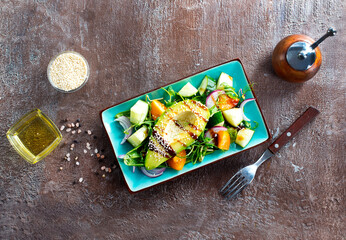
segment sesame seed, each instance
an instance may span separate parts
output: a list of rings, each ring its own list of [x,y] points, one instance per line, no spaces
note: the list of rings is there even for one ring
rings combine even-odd
[[[70,155],[70,153],[66,153],[66,157],[69,157]]]
[[[77,122],[76,125],[77,128],[81,125]]]
[[[96,155],[97,158],[100,158],[100,154],[98,152]]]
[[[67,128],[66,131],[66,132],[70,132],[71,130],[71,128]]]
[[[91,135],[93,133],[89,130],[87,130],[88,135]]]
[[[77,132],[74,130],[70,133],[75,134]]]
[[[67,125],[68,128],[71,128],[72,126],[69,122]]]
[[[61,132],[62,131],[66,128],[65,127],[63,124],[60,128]]]
[[[79,178],[79,182],[83,182],[83,178],[81,178],[83,177]]]
[[[63,167],[60,167],[59,170],[62,171],[63,169]]]
[[[103,174],[102,177],[105,178],[105,174]]]
[[[71,151],[75,150],[73,149],[75,148],[70,148]]]
[[[112,172],[111,168],[109,168],[108,171],[110,174]]]
[[[83,151],[86,155],[87,151],[85,148]]]
[[[103,159],[106,157],[103,155],[101,155],[100,158]]]
[[[71,127],[75,127],[75,124],[73,123],[71,123]]]
[[[96,149],[94,151],[96,155],[98,153],[98,149]]]
[[[79,128],[77,132],[77,133],[81,133],[82,132]]]
[[[74,148],[75,146],[75,144],[71,144],[71,146],[69,147]]]
[[[78,166],[81,164],[77,161],[75,164]]]
[[[75,160],[78,160],[78,156],[77,157],[76,155]]]
[[[102,171],[106,169],[105,168],[107,167],[103,166],[101,168]]]
[[[68,158],[65,160],[70,161],[70,157],[66,157]]]

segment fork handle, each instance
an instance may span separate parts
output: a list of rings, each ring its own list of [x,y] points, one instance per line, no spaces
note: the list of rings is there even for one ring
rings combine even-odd
[[[274,141],[269,147],[269,148],[272,153],[276,153],[283,146],[291,140],[304,126],[310,122],[319,114],[318,110],[312,107],[309,107],[291,126]]]

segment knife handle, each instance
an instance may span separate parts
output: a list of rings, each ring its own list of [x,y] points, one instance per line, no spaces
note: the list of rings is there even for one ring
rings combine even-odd
[[[291,126],[274,141],[269,147],[269,148],[271,152],[275,153],[279,150],[295,136],[303,127],[311,121],[319,114],[318,110],[312,107],[309,107]]]

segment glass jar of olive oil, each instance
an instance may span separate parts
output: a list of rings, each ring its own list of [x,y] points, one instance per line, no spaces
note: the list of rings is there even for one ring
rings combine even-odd
[[[27,161],[32,164],[34,164],[41,160],[45,157],[61,142],[62,136],[59,130],[53,122],[44,114],[38,109],[34,109],[25,115],[16,123],[9,129],[7,133],[7,137],[9,141],[16,151]]]

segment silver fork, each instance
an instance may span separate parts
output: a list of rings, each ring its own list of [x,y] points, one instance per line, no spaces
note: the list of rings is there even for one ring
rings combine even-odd
[[[309,107],[292,125],[273,142],[257,161],[253,164],[241,169],[220,189],[220,193],[228,200],[235,197],[238,194],[253,181],[257,170],[260,165],[272,156],[283,146],[292,139],[294,135],[300,131],[303,127],[311,121],[319,114],[318,110],[312,107]]]

